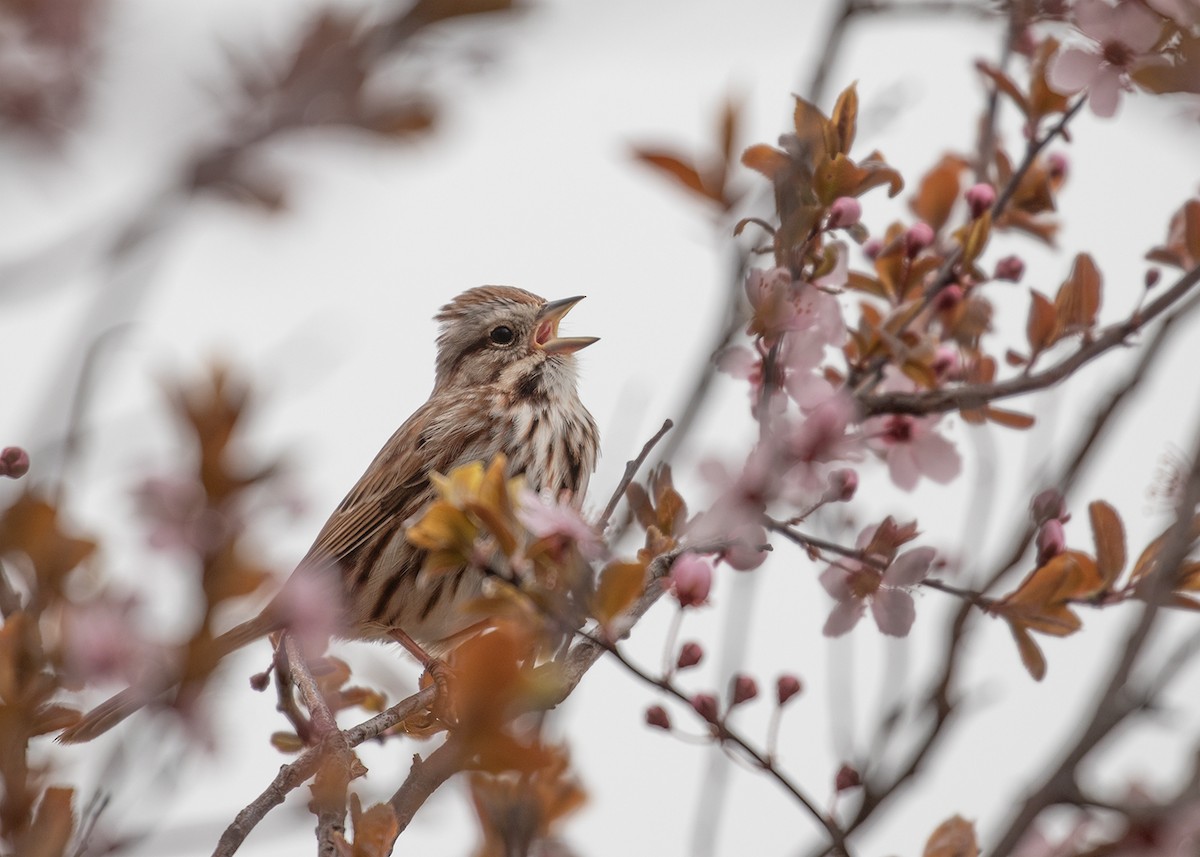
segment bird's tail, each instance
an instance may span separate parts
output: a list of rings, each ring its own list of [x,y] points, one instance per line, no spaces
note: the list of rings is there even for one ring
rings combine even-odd
[[[112,728],[151,701],[170,690],[177,683],[177,679],[163,678],[147,687],[130,687],[116,694],[89,712],[76,724],[64,730],[56,739],[63,743],[80,743],[89,741]],[[251,619],[231,629],[214,640],[213,644],[217,660],[280,628],[280,622],[271,615],[269,608]]]

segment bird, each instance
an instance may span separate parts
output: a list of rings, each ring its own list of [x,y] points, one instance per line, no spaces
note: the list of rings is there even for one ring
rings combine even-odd
[[[480,595],[485,573],[468,565],[438,575],[421,575],[426,552],[408,541],[405,531],[438,496],[431,475],[504,454],[509,476],[523,475],[528,487],[580,508],[600,451],[597,424],[578,396],[575,353],[599,340],[594,337],[559,337],[559,322],[584,296],[550,301],[517,287],[489,285],[468,289],[443,306],[434,319],[439,324],[434,385],[429,397],[391,436],[322,527],[309,550],[277,594],[258,615],[214,639],[218,658],[287,626],[287,598],[302,574],[324,575],[336,582],[342,605],[339,635],[349,639],[398,641],[428,667],[434,655],[449,649],[479,620],[462,606]],[[153,687],[130,687],[100,704],[57,737],[63,743],[85,742],[107,731],[175,684],[164,681]]]

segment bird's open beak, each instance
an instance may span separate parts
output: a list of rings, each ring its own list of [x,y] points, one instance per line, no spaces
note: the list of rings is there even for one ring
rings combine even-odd
[[[574,337],[562,338],[558,337],[558,327],[561,320],[584,296],[576,296],[550,302],[544,305],[538,314],[534,338],[534,345],[549,353],[572,353],[582,349],[598,341],[597,337]]]

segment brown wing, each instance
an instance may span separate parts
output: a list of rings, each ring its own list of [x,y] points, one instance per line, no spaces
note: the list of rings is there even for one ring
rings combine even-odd
[[[403,522],[417,513],[432,497],[430,473],[434,471],[445,473],[458,464],[486,456],[490,429],[486,421],[466,419],[455,412],[461,409],[432,398],[415,412],[391,437],[324,525],[301,565],[337,563],[347,558],[382,529],[397,521]]]

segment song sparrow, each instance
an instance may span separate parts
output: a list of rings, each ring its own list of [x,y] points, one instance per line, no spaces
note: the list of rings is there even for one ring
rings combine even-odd
[[[510,475],[523,474],[533,490],[549,490],[579,506],[598,455],[598,435],[594,420],[578,398],[573,353],[597,341],[592,337],[559,338],[558,323],[582,296],[550,302],[517,287],[483,286],[461,294],[440,310],[435,386],[428,400],[394,433],[326,523],[289,583],[302,573],[334,574],[341,584],[344,636],[352,639],[410,639],[429,652],[438,652],[475,621],[460,605],[478,595],[484,575],[467,566],[426,580],[420,573],[425,553],[406,541],[405,529],[435,498],[429,474],[505,453]],[[168,687],[161,683],[155,688],[127,689],[100,705],[59,737],[66,742],[87,741],[112,727]],[[285,588],[259,615],[219,637],[214,643],[219,657],[287,625]]]

